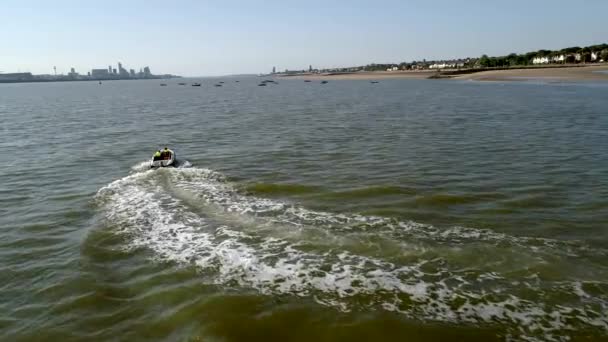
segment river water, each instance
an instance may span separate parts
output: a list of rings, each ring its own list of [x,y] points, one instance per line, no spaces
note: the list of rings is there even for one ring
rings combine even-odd
[[[464,340],[468,341],[608,339],[608,85],[588,83],[516,82],[465,82],[446,80],[331,81],[327,84],[290,79],[258,88],[259,78],[224,78],[224,87],[212,87],[217,80],[201,79],[202,87],[180,86],[172,79],[165,88],[156,81],[130,81],[0,85],[0,147],[5,156],[0,173],[0,340],[112,341],[363,340]],[[146,162],[156,149],[166,145],[176,151],[181,167],[148,171]]]

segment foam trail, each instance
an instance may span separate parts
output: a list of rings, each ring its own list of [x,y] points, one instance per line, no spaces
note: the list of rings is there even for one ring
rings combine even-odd
[[[464,228],[439,229],[431,226],[382,218],[357,215],[340,215],[312,211],[285,203],[241,194],[222,175],[211,170],[187,168],[183,169],[166,169],[136,173],[114,182],[99,190],[97,197],[105,217],[119,234],[128,234],[129,248],[145,248],[154,251],[156,260],[195,266],[200,270],[204,281],[225,286],[252,288],[263,294],[306,297],[343,311],[380,309],[398,312],[412,318],[456,323],[489,324],[500,322],[510,327],[508,333],[517,338],[541,337],[550,340],[562,340],[565,332],[583,327],[608,332],[607,300],[608,284],[604,281],[544,281],[527,274],[517,277],[472,267],[453,265],[436,250],[448,242],[457,245],[482,242],[491,246],[502,242],[524,249],[533,257],[541,257],[551,254],[562,258],[573,257],[589,252],[584,246],[545,239],[518,238],[483,230]],[[279,229],[304,230],[323,230],[330,236],[345,236],[365,234],[392,234],[391,238],[407,239],[418,238],[427,240],[427,247],[434,250],[406,260],[386,260],[380,256],[367,255],[343,248],[320,248],[311,250],[309,241],[288,239],[279,234]],[[193,209],[191,201],[208,206],[215,215],[204,215]],[[221,223],[225,213],[243,218],[249,228],[232,221]],[[550,302],[544,299],[547,292],[556,298],[579,298],[575,301]],[[590,286],[597,289],[594,296],[584,290]]]

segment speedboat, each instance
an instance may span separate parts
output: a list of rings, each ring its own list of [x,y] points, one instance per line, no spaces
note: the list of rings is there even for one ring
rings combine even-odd
[[[174,167],[176,162],[175,159],[175,154],[176,153],[171,150],[161,150],[161,156],[157,158],[158,157],[153,157],[153,158],[150,163],[150,168],[172,167]]]
[[[202,85],[199,83],[193,83],[192,86],[195,87],[199,87]]]
[[[266,86],[266,83],[261,83],[259,84],[257,85],[259,86]]]
[[[167,86],[167,84],[163,83],[161,83],[160,86]]]
[[[329,82],[325,80],[320,83],[322,84],[326,84]]]

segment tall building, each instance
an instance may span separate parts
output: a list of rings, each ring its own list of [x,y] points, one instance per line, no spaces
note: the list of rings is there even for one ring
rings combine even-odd
[[[136,74],[134,69],[130,69],[130,76],[134,78],[135,76],[136,78]]]
[[[108,67],[108,73],[111,74],[112,74],[112,67],[110,64]]]
[[[130,75],[128,71],[124,68],[123,68],[121,63],[119,61],[118,63],[118,71],[120,76],[124,78],[126,78],[130,77]]]
[[[152,75],[151,72],[150,68],[147,65],[143,70],[145,78],[146,77],[150,77]]]
[[[91,73],[91,77],[96,78],[104,79],[109,77],[110,75],[109,70],[105,69],[92,69]]]
[[[78,75],[78,73],[76,73],[75,68],[72,67],[70,70],[70,73],[69,71],[68,76],[72,78],[76,78]]]
[[[272,71],[273,74],[276,73],[276,66],[273,66]]]
[[[312,72],[313,68],[312,70],[312,65],[309,65],[309,72]]]
[[[117,74],[117,70],[118,69],[114,68],[113,67],[112,72],[115,76]]]

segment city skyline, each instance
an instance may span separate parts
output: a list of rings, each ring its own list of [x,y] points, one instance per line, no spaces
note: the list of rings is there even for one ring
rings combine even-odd
[[[52,66],[51,70],[54,71],[50,73],[46,73],[36,74],[37,75],[54,75],[59,76],[63,75],[72,76],[90,76],[96,73],[102,74],[113,75],[129,78],[136,76],[143,76],[145,75],[150,76],[152,75],[150,66],[140,67],[139,72],[135,72],[135,69],[129,69],[124,68],[121,62],[116,63],[117,68],[113,68],[113,64],[109,64],[107,68],[100,68],[94,67],[86,69],[81,73],[77,68],[72,66],[68,68],[70,72],[64,73],[60,67],[58,70],[57,66]],[[18,73],[26,72],[26,73],[31,71],[15,71]],[[0,72],[5,73],[9,73],[6,71],[0,71]]]
[[[591,45],[603,42],[608,34],[602,15],[608,11],[608,2],[597,0],[586,1],[584,6],[574,6],[563,0],[531,2],[516,0],[498,7],[474,0],[455,2],[440,0],[430,3],[410,1],[337,1],[329,4],[320,0],[302,1],[271,1],[262,5],[243,1],[217,3],[181,0],[170,4],[159,1],[134,1],[126,3],[113,0],[86,3],[64,0],[55,2],[7,0],[3,5],[4,17],[0,32],[6,54],[0,57],[0,69],[4,72],[30,72],[36,74],[53,74],[55,65],[58,73],[68,74],[73,67],[76,71],[103,67],[109,60],[144,61],[155,70],[186,76],[265,73],[274,65],[279,70],[305,68],[312,64],[319,69],[373,63],[395,63],[415,60],[478,57],[484,54],[495,56],[541,49],[556,49],[566,46]],[[122,73],[131,73],[128,67]]]

